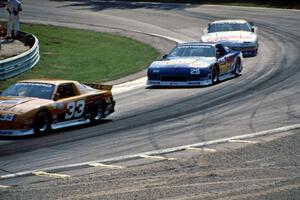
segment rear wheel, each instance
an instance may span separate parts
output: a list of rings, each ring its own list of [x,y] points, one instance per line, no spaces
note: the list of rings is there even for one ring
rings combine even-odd
[[[34,129],[35,135],[44,135],[48,133],[49,133],[50,129],[50,118],[48,112],[46,110],[42,110],[38,112],[35,118]]]
[[[217,66],[215,66],[212,68],[211,77],[212,85],[213,85],[219,82],[219,71]]]
[[[90,112],[90,117],[91,123],[96,123],[100,121],[104,115],[104,106],[101,100],[97,100],[93,105]]]

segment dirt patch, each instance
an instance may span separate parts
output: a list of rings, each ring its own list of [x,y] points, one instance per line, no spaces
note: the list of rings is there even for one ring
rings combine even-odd
[[[20,54],[25,52],[29,50],[30,48],[29,46],[25,46],[23,43],[18,40],[14,40],[10,39],[11,40],[1,40],[0,58],[0,60],[3,60]]]

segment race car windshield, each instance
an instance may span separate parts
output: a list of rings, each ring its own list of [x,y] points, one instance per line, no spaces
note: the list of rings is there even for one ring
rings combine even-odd
[[[208,28],[208,33],[220,32],[235,31],[244,31],[251,32],[251,30],[247,23],[218,23],[214,24],[210,24]]]
[[[179,46],[173,49],[169,55],[168,57],[215,57],[215,51],[213,46],[203,45],[204,46],[199,46],[193,45],[189,46],[183,45],[185,46]]]
[[[3,92],[1,95],[2,96],[17,96],[32,97],[46,99],[51,99],[54,89],[54,85],[50,84],[40,83],[17,83],[12,85],[4,91]]]

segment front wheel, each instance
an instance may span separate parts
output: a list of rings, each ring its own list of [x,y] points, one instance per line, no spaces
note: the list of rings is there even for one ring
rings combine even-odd
[[[219,82],[219,71],[217,67],[218,66],[214,66],[212,69],[211,76],[212,85],[213,85]]]
[[[101,100],[97,100],[93,105],[90,112],[90,117],[91,123],[96,123],[100,121],[104,115],[104,106]]]
[[[238,58],[236,61],[234,70],[234,74],[236,77],[240,75],[242,70],[241,60]]]
[[[46,110],[42,110],[38,112],[35,118],[34,127],[34,131],[35,135],[44,135],[48,133],[49,133],[50,129],[50,118],[48,112]]]

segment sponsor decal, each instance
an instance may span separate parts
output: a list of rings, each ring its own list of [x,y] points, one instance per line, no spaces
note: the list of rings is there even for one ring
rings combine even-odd
[[[251,36],[247,35],[238,35],[240,36],[234,35],[230,36],[230,35],[228,36],[219,36],[207,38],[207,42],[225,41],[230,40],[251,40],[252,38]]]
[[[194,48],[192,49],[199,48],[213,48],[209,45],[189,45],[191,46],[187,45],[182,45],[184,46],[180,46],[177,48]]]
[[[24,102],[24,100],[12,99],[10,100],[2,100],[0,101],[0,105],[7,104],[19,104],[23,102]]]
[[[54,86],[52,84],[40,83],[29,83],[25,82],[23,83],[16,83],[17,86],[26,86],[30,85],[33,86],[39,86],[51,88]]]

